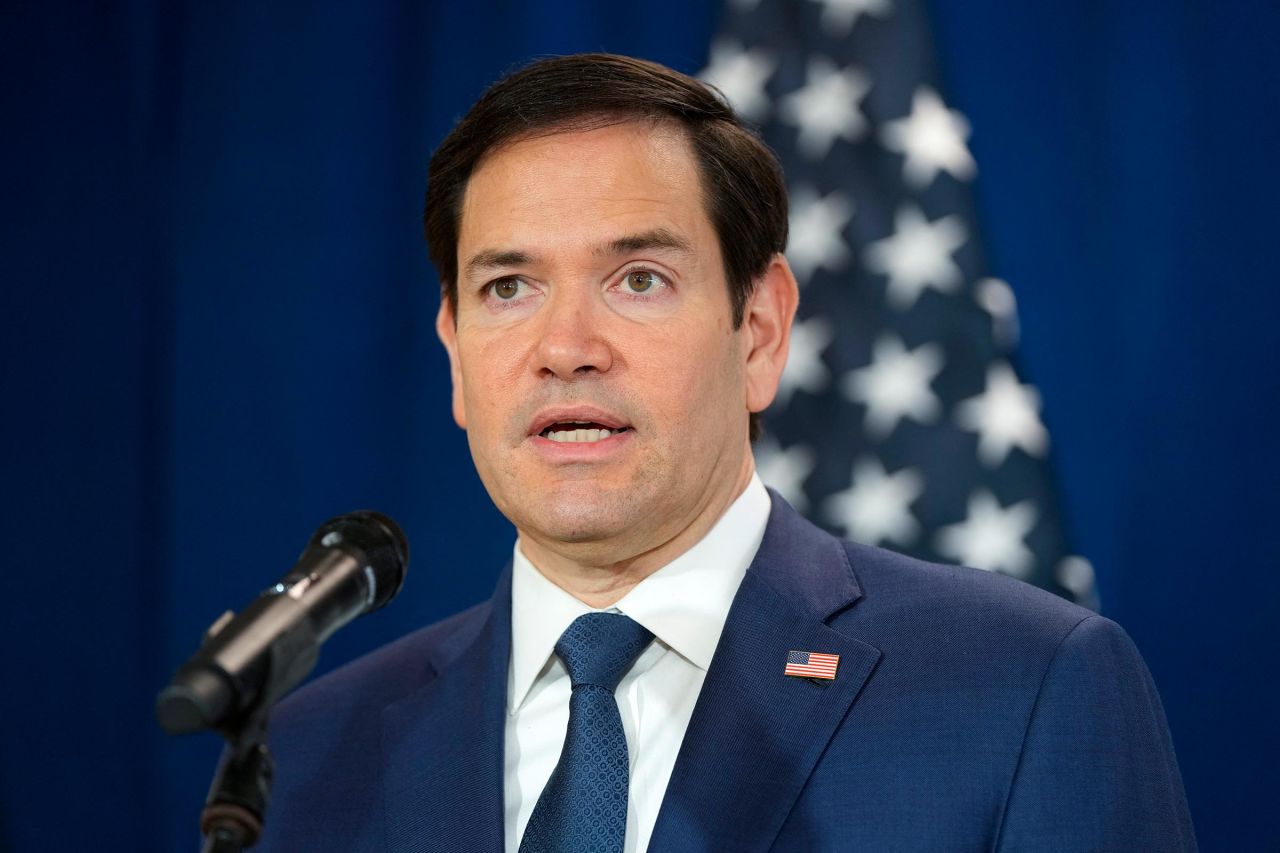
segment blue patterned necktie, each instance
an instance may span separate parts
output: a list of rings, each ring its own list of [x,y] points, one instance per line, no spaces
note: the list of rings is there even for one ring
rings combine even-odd
[[[561,636],[555,649],[570,675],[572,689],[566,738],[561,756],[532,813],[519,848],[519,853],[569,853],[576,850],[597,853],[619,853],[623,850],[628,803],[629,761],[624,732],[614,692],[619,681],[653,638],[653,634],[625,615],[614,613],[588,613],[577,618]]]

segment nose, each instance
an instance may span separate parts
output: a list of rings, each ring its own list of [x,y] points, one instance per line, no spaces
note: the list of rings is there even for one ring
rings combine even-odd
[[[556,287],[551,298],[542,306],[542,325],[537,346],[535,366],[539,374],[569,380],[591,374],[607,372],[612,366],[613,353],[604,335],[604,314],[600,296],[593,286],[569,286]]]

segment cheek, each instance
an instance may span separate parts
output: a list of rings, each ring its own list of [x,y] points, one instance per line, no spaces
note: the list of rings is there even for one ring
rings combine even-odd
[[[467,346],[459,349],[459,356],[464,400],[470,429],[489,431],[500,427],[506,416],[517,404],[519,397],[515,392],[515,384],[519,375],[518,358],[510,345],[504,345],[500,339],[483,341],[469,341]]]
[[[664,369],[655,373],[654,392],[661,396],[671,418],[671,423],[686,431],[677,440],[706,446],[724,442],[729,436],[728,431],[740,414],[745,418],[745,394],[743,369],[738,361],[735,340],[726,335],[708,340],[704,337],[698,346],[689,346],[689,342],[697,339],[687,335],[665,348]]]

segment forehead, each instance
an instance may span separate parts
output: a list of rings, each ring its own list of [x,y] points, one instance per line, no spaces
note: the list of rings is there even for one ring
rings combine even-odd
[[[714,235],[705,208],[696,158],[686,131],[669,121],[629,120],[584,130],[564,130],[521,139],[503,145],[486,156],[474,171],[464,192],[459,227],[459,259],[464,262],[468,252],[503,246],[516,247],[550,241],[583,240],[606,241],[630,230],[662,228],[679,233],[695,242]]]

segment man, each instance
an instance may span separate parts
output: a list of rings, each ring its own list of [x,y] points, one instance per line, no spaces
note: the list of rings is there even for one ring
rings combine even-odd
[[[803,520],[755,477],[750,445],[755,415],[771,403],[784,365],[798,288],[785,260],[786,200],[779,168],[769,151],[700,83],[659,66],[622,57],[591,55],[539,61],[491,87],[431,160],[426,233],[444,291],[437,327],[452,367],[454,412],[490,496],[519,532],[511,564],[489,602],[404,638],[302,689],[278,710],[272,734],[278,773],[264,844],[270,850],[716,850],[1191,850],[1196,845],[1159,700],[1136,650],[1115,624],[1019,582],[976,571],[930,565],[832,538]]]

